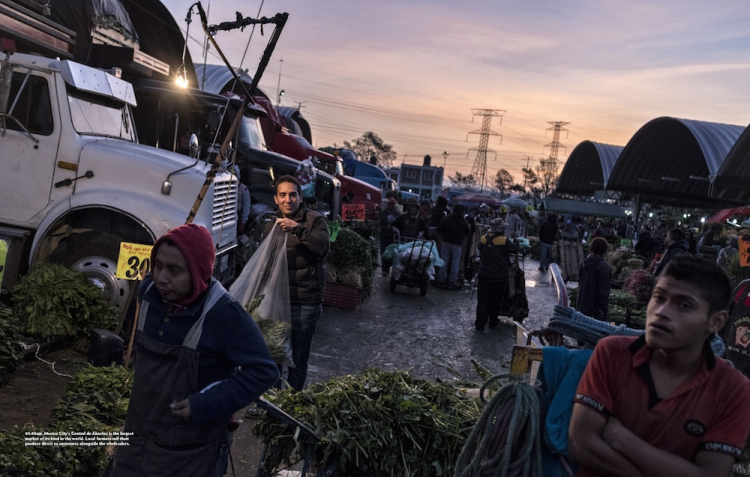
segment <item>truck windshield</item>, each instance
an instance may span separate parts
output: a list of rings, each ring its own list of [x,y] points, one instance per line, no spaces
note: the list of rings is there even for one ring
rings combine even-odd
[[[255,150],[267,150],[259,124],[256,118],[251,118],[245,116],[240,124],[239,139],[240,147]]]
[[[337,160],[336,163],[336,175],[340,176],[344,176],[345,174],[344,168],[343,166],[343,162],[339,160]]]
[[[91,135],[109,137],[135,142],[136,138],[135,130],[130,110],[126,104],[101,96],[86,93],[69,88],[68,98],[73,126],[80,135]]]

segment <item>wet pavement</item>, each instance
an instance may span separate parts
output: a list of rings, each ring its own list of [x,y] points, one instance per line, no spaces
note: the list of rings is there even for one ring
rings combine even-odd
[[[456,377],[449,369],[459,373],[464,379],[480,382],[471,363],[472,358],[497,374],[507,372],[517,329],[511,324],[502,324],[495,330],[475,331],[474,324],[477,292],[467,288],[451,291],[430,287],[426,296],[420,296],[418,288],[397,287],[395,294],[389,291],[389,277],[382,277],[378,269],[374,278],[373,293],[356,312],[325,307],[312,344],[308,383],[325,381],[334,376],[358,373],[372,366],[384,370],[409,369],[416,377],[450,379]],[[523,321],[527,329],[536,329],[546,326],[558,297],[549,272],[543,273],[538,270],[539,263],[527,257],[522,264],[526,275],[526,291],[529,304],[529,316]],[[232,449],[236,476],[254,475],[259,457],[260,445],[250,432],[253,421],[243,418],[244,423],[236,433]]]

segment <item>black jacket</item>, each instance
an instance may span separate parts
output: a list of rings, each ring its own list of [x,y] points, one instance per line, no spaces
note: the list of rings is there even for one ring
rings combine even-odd
[[[485,280],[498,281],[507,281],[509,277],[510,254],[518,249],[518,245],[502,234],[496,233],[491,233],[482,236],[477,244],[480,254],[480,265],[478,273],[478,278]]]
[[[548,220],[545,220],[540,229],[539,234],[539,238],[541,242],[546,244],[550,244],[554,243],[557,235],[558,229],[557,225],[553,223]]]
[[[381,238],[392,240],[393,236],[392,226],[396,219],[400,215],[396,208],[392,211],[388,211],[387,207],[380,212],[379,222],[380,224],[380,232]]]
[[[606,320],[608,309],[608,305],[610,290],[611,272],[609,266],[601,255],[590,255],[585,258],[580,267],[579,274],[580,278],[579,283],[576,307],[580,312],[587,316],[601,320]]]
[[[668,247],[662,258],[657,265],[654,272],[654,276],[658,276],[671,259],[676,256],[684,254],[688,252],[688,246],[684,240],[673,244]]]
[[[430,220],[429,227],[437,227],[444,217],[445,218],[448,214],[448,208],[439,204],[432,208]]]
[[[439,225],[437,227],[437,232],[443,236],[443,242],[456,245],[463,245],[463,239],[470,234],[469,224],[462,216],[455,213],[451,213],[440,221]]]
[[[391,225],[399,230],[401,237],[416,238],[420,233],[427,234],[427,227],[423,219],[417,215],[414,219],[410,218],[409,213],[405,212],[396,218]]]
[[[287,255],[291,304],[297,306],[305,306],[322,304],[326,277],[325,268],[325,259],[330,249],[330,239],[325,218],[321,214],[309,210],[304,203],[292,218],[301,226],[296,234],[289,233],[287,240]],[[267,237],[276,221],[271,221],[266,224],[264,237]],[[280,211],[278,217],[281,217]]]

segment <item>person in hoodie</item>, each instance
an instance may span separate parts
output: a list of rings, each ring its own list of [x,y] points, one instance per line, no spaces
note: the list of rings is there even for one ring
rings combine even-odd
[[[688,252],[688,246],[684,239],[684,234],[682,230],[678,228],[675,228],[670,231],[667,237],[667,249],[655,269],[654,276],[658,276],[669,262],[672,259],[676,256],[684,254]]]
[[[456,203],[451,214],[442,219],[436,230],[442,237],[441,257],[445,264],[440,268],[439,277],[436,285],[439,289],[444,287],[452,290],[456,290],[460,288],[458,281],[458,274],[464,240],[470,233],[469,225],[464,216],[464,206]]]
[[[277,226],[287,233],[287,257],[292,326],[291,334],[293,367],[289,367],[287,381],[294,390],[302,391],[306,379],[312,339],[318,322],[322,313],[322,304],[326,277],[325,260],[330,250],[330,238],[326,221],[322,215],[308,209],[301,199],[301,186],[293,176],[285,175],[276,179],[274,200],[279,208],[276,221],[267,222],[264,237],[268,236],[273,227]]]
[[[213,238],[208,230],[196,224],[186,224],[170,230],[154,244],[151,256],[153,271],[145,277],[138,291],[139,311],[135,335],[135,370],[133,387],[123,431],[130,433],[128,445],[118,446],[108,469],[109,475],[119,477],[176,475],[209,477],[224,476],[231,436],[227,426],[234,413],[256,400],[278,380],[278,370],[259,329],[240,303],[236,302],[212,276],[215,255]]]
[[[739,244],[738,235],[732,234],[728,236],[729,241],[727,246],[721,249],[718,256],[716,264],[726,272],[728,271],[730,262],[731,259],[739,254]]]
[[[589,247],[590,254],[585,258],[580,267],[579,274],[579,284],[576,308],[585,315],[606,322],[611,282],[611,271],[603,256],[608,249],[608,242],[603,237],[597,237],[592,240]]]
[[[477,293],[477,303],[475,325],[476,331],[484,331],[485,326],[489,321],[489,329],[495,329],[499,324],[499,314],[503,308],[509,308],[509,281],[510,255],[518,249],[518,245],[506,236],[506,225],[501,218],[491,220],[489,233],[482,236],[477,245],[480,255],[480,264],[478,272]]]

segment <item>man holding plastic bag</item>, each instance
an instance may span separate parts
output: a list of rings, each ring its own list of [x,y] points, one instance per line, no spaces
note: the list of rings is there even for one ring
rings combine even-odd
[[[291,338],[293,367],[289,366],[287,381],[292,388],[299,391],[303,389],[306,378],[312,338],[318,321],[322,312],[322,305],[325,282],[325,259],[330,249],[330,240],[326,220],[321,214],[309,210],[301,199],[302,191],[300,184],[294,177],[286,175],[278,178],[275,184],[274,200],[279,209],[276,221],[267,223],[264,235],[264,242],[282,230],[286,239],[286,259],[288,275],[288,288],[291,313]]]

